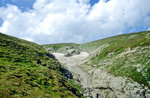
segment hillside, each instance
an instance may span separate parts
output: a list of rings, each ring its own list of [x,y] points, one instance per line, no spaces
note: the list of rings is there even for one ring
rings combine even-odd
[[[82,45],[81,44],[81,48],[88,51],[89,53],[94,54],[90,59],[91,66],[97,67],[99,68],[103,67],[105,69],[110,70],[108,71],[114,74],[114,75],[125,76],[134,80],[141,84],[148,85],[150,84],[148,84],[150,81],[150,31],[144,31],[146,32],[142,32],[127,34],[117,36],[108,38],[106,39],[99,40],[92,42],[86,43]],[[97,50],[95,51],[91,51],[95,49]]]
[[[77,65],[72,65],[78,67],[79,69],[83,71],[81,72],[76,73],[78,78],[77,77],[77,81],[79,81],[82,83],[84,78],[86,77],[90,77],[90,82],[91,80],[90,86],[85,88],[86,91],[89,92],[90,96],[94,96],[96,97],[100,96],[106,98],[149,98],[150,96],[150,31],[142,31],[144,32],[139,32],[127,34],[124,34],[112,37],[82,44],[78,45],[73,48],[89,53],[89,56],[81,62],[78,62]],[[57,55],[54,55],[63,62],[67,66],[75,62],[73,62],[69,64],[65,60],[74,61],[74,56],[63,59],[60,54],[60,57],[57,53]],[[67,49],[63,48],[58,49],[62,51],[54,51],[56,52],[63,53]],[[63,47],[66,47],[66,45],[62,44]],[[86,76],[82,74],[81,73],[86,73]],[[76,69],[71,69],[72,72]]]
[[[43,48],[37,44],[20,39],[13,37],[0,33],[0,96],[1,98],[8,97],[19,97],[17,98],[24,97],[53,97],[77,97],[82,96],[81,92],[78,86],[74,83],[72,79],[68,79],[68,80],[62,75],[65,70],[55,58],[53,55],[48,52]]]

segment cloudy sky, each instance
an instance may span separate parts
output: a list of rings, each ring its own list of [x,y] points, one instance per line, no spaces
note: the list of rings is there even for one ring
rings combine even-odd
[[[104,38],[120,34],[133,32],[150,30],[150,0],[0,0],[0,32],[14,36],[31,41],[41,44],[55,43],[66,42],[71,42],[82,43],[95,40]]]

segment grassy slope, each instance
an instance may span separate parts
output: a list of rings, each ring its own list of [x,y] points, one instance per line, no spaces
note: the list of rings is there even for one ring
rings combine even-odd
[[[117,76],[124,76],[137,82],[141,84],[148,85],[150,85],[147,83],[150,83],[150,31],[146,31],[144,32],[140,32],[136,33],[126,34],[121,35],[100,40],[95,41],[83,44],[79,47],[90,53],[92,53],[96,48],[97,50],[96,52],[90,60],[90,62],[93,62],[89,65],[93,66],[94,65],[95,67],[102,68],[107,70],[111,73]]]
[[[89,53],[93,51],[101,46],[106,44],[109,45],[107,44],[111,45],[111,49],[109,50],[114,49],[112,50],[116,49],[119,49],[123,47],[127,47],[131,46],[134,47],[135,45],[139,45],[139,43],[141,43],[145,41],[149,42],[147,41],[150,41],[146,39],[150,39],[150,38],[147,37],[150,37],[150,36],[145,37],[146,35],[144,34],[149,34],[150,32],[148,31],[143,31],[145,32],[141,32],[126,34],[119,35],[117,36],[111,37],[104,39],[98,40],[91,42],[86,43],[81,45],[80,47],[83,49],[87,49],[85,50],[89,52]]]
[[[78,90],[72,86],[75,84],[73,84],[68,82],[62,75],[60,71],[61,67],[60,67],[58,62],[47,56],[46,57],[47,52],[40,46],[34,43],[23,40],[13,37],[5,35],[0,33],[0,97],[34,97],[41,97],[39,96],[46,97],[59,97],[63,96],[68,97],[70,96],[75,97],[80,95]],[[41,62],[41,64],[37,64],[37,63],[38,58]]]

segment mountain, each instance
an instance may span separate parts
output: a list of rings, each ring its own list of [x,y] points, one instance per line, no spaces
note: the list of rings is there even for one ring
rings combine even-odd
[[[78,45],[79,46],[71,46],[72,48],[77,49],[81,51],[87,52],[89,55],[87,58],[77,64],[76,67],[80,68],[84,73],[86,73],[86,76],[90,77],[91,85],[92,86],[86,87],[85,88],[87,92],[89,92],[90,97],[91,96],[109,98],[149,98],[150,96],[150,31],[142,31],[144,32],[139,32],[127,34],[124,34],[103,39]],[[72,49],[66,44],[61,44],[61,49],[60,47],[57,51],[56,49],[55,52],[63,53],[68,52],[68,49]],[[85,76],[81,74],[76,72],[76,76],[79,77],[77,80],[84,84],[83,79]],[[71,57],[65,58],[65,59],[61,58],[60,60],[65,63],[68,63],[63,61],[66,59],[69,59],[73,61],[74,55]],[[46,48],[51,48],[52,50],[55,45],[48,46],[48,44]],[[55,58],[60,58],[60,56],[57,57],[58,53]],[[70,70],[72,71],[76,70],[74,69],[75,70]]]
[[[41,46],[35,43],[27,41],[10,36],[0,33],[0,96],[1,98],[8,97],[20,97],[50,97],[74,97],[72,98],[78,97],[82,97],[82,94],[80,89],[78,85],[76,84],[75,83],[73,79],[67,79],[67,78],[63,76],[66,71],[62,66],[55,58],[52,54],[48,52]]]

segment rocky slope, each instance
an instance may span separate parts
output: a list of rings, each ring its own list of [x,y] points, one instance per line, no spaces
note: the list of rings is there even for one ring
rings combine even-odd
[[[144,86],[141,85],[136,82],[132,81],[132,83],[124,77],[116,77],[107,72],[106,70],[94,68],[85,64],[83,61],[83,60],[87,60],[84,58],[88,57],[88,53],[86,52],[81,52],[81,54],[72,56],[73,57],[65,57],[65,54],[61,53],[53,53],[56,57],[69,71],[73,73],[74,77],[81,85],[81,86],[87,94],[84,95],[89,97],[91,96],[95,98],[99,97],[102,98],[149,98],[150,91],[148,87]]]
[[[129,34],[121,35],[109,38],[83,44],[76,47],[75,48],[75,49],[79,49],[81,51],[85,51],[80,54],[76,54],[72,56],[68,57],[63,56],[65,55],[66,47],[68,50],[68,46],[62,45],[60,49],[57,50],[63,50],[63,54],[59,53],[54,53],[54,54],[58,60],[64,64],[73,74],[74,72],[74,77],[77,81],[81,83],[82,86],[88,94],[86,95],[88,96],[92,96],[96,98],[150,98],[150,56],[149,58],[150,50],[150,32],[148,31],[144,31],[146,32],[141,32]],[[83,57],[82,58],[82,53],[90,54]],[[50,47],[48,48],[52,48],[54,47]],[[73,58],[76,57],[78,58]]]
[[[89,55],[88,54],[87,52],[81,52],[81,54],[76,55],[69,57],[65,57],[65,54],[61,53],[53,53],[55,56],[65,67],[67,69],[74,75],[74,78],[78,79],[78,82],[79,80],[85,89],[86,88],[90,88],[91,86],[90,79],[87,73],[85,73],[80,67],[76,66]],[[82,78],[82,81],[80,81],[81,80],[77,78]]]

